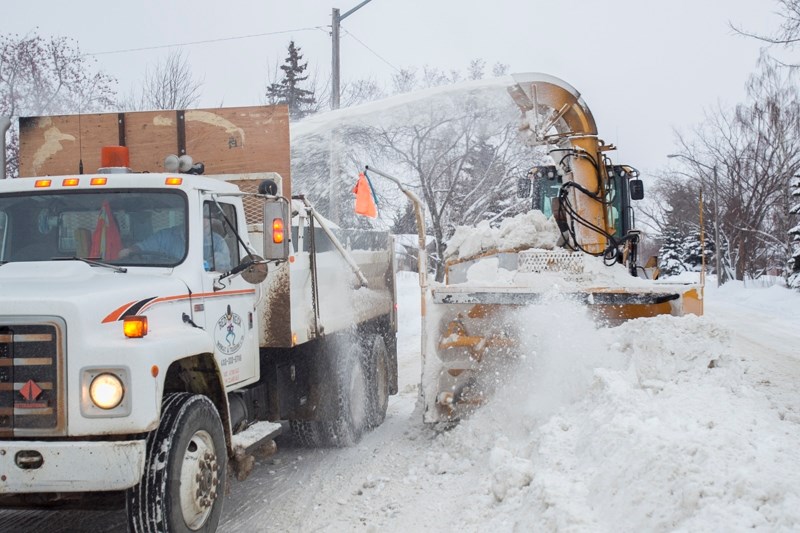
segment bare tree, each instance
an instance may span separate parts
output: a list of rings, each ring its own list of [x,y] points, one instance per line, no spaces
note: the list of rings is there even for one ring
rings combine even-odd
[[[722,267],[736,278],[756,277],[770,270],[781,270],[790,254],[787,232],[789,223],[787,201],[789,179],[800,170],[800,153],[797,149],[800,139],[800,99],[791,72],[779,70],[775,62],[763,55],[759,63],[760,70],[748,82],[748,101],[732,110],[718,108],[707,114],[704,124],[695,129],[691,139],[678,135],[678,142],[687,174],[693,176],[706,192],[705,199],[716,213],[721,250],[725,250]],[[709,225],[714,221],[707,211],[705,219]]]
[[[391,125],[365,128],[364,135],[374,158],[384,157],[395,166],[400,166],[415,185],[428,213],[429,231],[433,234],[436,251],[433,255],[437,279],[441,279],[444,271],[442,261],[447,240],[458,225],[469,224],[526,209],[515,197],[517,177],[524,174],[533,163],[534,155],[530,148],[523,145],[517,135],[517,116],[514,107],[497,107],[497,95],[472,94],[438,98],[409,106],[404,110],[406,119],[395,117]],[[406,233],[411,228],[395,228]]]
[[[497,62],[492,66],[492,72],[493,76],[498,77],[506,75],[510,72],[510,67],[509,65]]]
[[[665,234],[668,229],[675,228],[682,236],[699,229],[699,194],[703,180],[694,175],[681,171],[671,171],[659,175],[648,195],[648,199],[639,205],[639,210],[655,229],[658,234]],[[706,202],[704,217],[707,221],[709,212],[709,206]]]
[[[789,208],[790,219],[795,224],[787,231],[790,238],[791,255],[787,263],[787,285],[792,288],[800,290],[800,176],[795,176],[791,179],[790,186],[790,210]]]
[[[469,80],[476,80],[484,78],[484,72],[486,64],[484,60],[477,58],[470,61],[467,71],[467,75]]]
[[[415,89],[418,83],[416,68],[405,68],[400,70],[392,75],[392,88],[394,94],[401,94],[409,92]]]
[[[382,98],[386,96],[385,92],[374,79],[368,78],[366,79],[359,79],[352,81],[343,83],[341,89],[340,104],[342,108],[350,107]]]
[[[25,36],[11,35],[0,36],[0,114],[12,117],[99,111],[112,108],[116,79],[96,69],[94,60],[82,54],[74,41],[61,37],[43,37],[36,34],[29,34]],[[6,175],[16,176],[18,172],[18,137],[16,128],[12,128],[7,149]]]
[[[178,109],[188,109],[196,106],[201,97],[202,81],[195,80],[187,57],[181,50],[171,50],[163,61],[159,61],[155,66],[146,70],[142,84],[138,90],[134,89],[130,96],[120,105],[126,109],[141,110],[150,109],[155,110]]]
[[[740,26],[731,23],[731,28],[738,33],[745,36],[754,38],[770,44],[782,45],[791,47],[800,42],[800,0],[775,0],[779,7],[777,14],[781,17],[783,21],[777,31],[770,35],[751,32]]]

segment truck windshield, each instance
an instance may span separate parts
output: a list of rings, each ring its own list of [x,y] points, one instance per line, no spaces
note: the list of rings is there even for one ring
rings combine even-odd
[[[186,254],[187,233],[185,196],[178,191],[124,190],[50,192],[0,195],[0,263],[28,261],[49,261],[75,257],[92,259],[118,265],[175,266],[183,260]]]

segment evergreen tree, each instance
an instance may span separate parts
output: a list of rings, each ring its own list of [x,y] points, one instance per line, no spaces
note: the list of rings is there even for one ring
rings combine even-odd
[[[694,231],[683,237],[683,249],[682,260],[686,268],[691,271],[700,272],[703,264],[703,254],[705,257],[705,265],[713,265],[715,248],[713,241],[709,240],[707,234],[702,245],[699,231]]]
[[[660,251],[659,260],[659,268],[663,276],[675,276],[687,270],[687,268],[683,261],[684,245],[684,238],[677,228],[668,228],[663,235],[663,243]]]
[[[270,104],[284,104],[288,105],[290,117],[294,119],[299,119],[313,112],[313,106],[317,103],[314,91],[302,88],[301,85],[308,80],[307,68],[309,63],[303,61],[303,56],[300,48],[295,46],[294,41],[290,41],[288,48],[288,55],[280,68],[283,72],[283,77],[279,82],[270,84],[267,89],[266,96]]]
[[[800,290],[800,176],[794,176],[791,180],[790,186],[791,196],[793,203],[789,210],[790,216],[793,216],[796,223],[788,232],[791,240],[791,256],[788,262],[788,272],[787,285],[792,288]]]

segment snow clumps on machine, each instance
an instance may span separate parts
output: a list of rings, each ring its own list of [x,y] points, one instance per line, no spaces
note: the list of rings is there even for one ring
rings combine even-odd
[[[489,220],[480,221],[475,227],[467,226],[458,226],[448,243],[445,253],[445,260],[450,261],[473,257],[490,251],[507,251],[531,248],[552,249],[556,246],[559,238],[558,227],[553,219],[547,219],[541,211],[533,210],[526,213],[502,220],[498,226],[492,226]]]

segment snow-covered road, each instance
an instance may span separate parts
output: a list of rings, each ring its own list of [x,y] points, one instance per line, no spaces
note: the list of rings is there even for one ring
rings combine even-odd
[[[780,288],[746,290],[732,282],[721,289],[708,288],[705,317],[660,317],[630,322],[616,328],[595,329],[580,309],[565,303],[528,311],[530,354],[504,393],[469,419],[442,433],[423,425],[416,405],[419,375],[418,292],[414,275],[401,274],[400,339],[401,394],[391,398],[387,422],[351,449],[307,450],[284,445],[275,456],[260,460],[249,479],[232,484],[219,530],[225,532],[256,531],[673,531],[746,530],[797,531],[800,524],[800,295]],[[0,531],[121,531],[124,527],[124,511],[7,511],[0,511]]]

